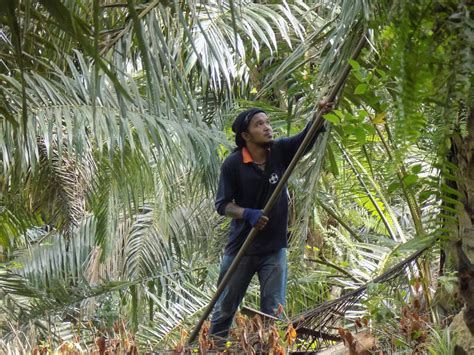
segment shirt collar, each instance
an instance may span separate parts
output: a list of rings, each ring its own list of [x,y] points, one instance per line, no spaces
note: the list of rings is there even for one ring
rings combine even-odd
[[[246,147],[243,147],[242,149],[242,153],[243,163],[247,164],[248,163],[253,163],[254,160],[253,159],[250,153]]]
[[[253,163],[254,161],[250,153],[246,147],[243,147],[242,150],[242,160],[244,164]],[[267,149],[267,155],[270,151],[270,148]]]

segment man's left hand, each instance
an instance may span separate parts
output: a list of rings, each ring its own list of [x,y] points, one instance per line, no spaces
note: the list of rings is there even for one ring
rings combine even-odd
[[[262,214],[262,215],[254,226],[257,230],[261,230],[264,229],[269,219],[268,217]]]
[[[258,209],[245,208],[242,216],[250,225],[258,230],[262,230],[266,225],[268,221],[268,217],[264,215],[262,210]]]

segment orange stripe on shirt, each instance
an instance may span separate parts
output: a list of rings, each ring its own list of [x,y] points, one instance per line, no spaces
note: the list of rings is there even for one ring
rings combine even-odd
[[[246,147],[243,147],[242,150],[243,163],[253,163],[254,161],[250,153]]]

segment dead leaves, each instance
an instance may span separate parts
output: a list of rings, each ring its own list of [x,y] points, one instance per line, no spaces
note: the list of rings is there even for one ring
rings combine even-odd
[[[285,339],[288,346],[292,346],[296,339],[297,335],[296,329],[294,328],[292,324],[289,324],[285,335]]]
[[[348,349],[350,355],[367,355],[372,354],[377,347],[377,341],[375,337],[371,333],[367,332],[363,332],[352,334],[350,331],[343,328],[338,329],[339,334],[343,340],[345,345]]]
[[[256,315],[250,318],[237,313],[235,320],[236,327],[230,331],[230,337],[228,341],[216,342],[209,332],[210,326],[210,322],[205,322],[202,327],[199,335],[198,348],[191,349],[189,345],[185,345],[186,336],[182,335],[180,340],[173,351],[173,355],[179,355],[187,353],[198,352],[202,354],[210,353],[215,354],[254,354],[261,353],[277,355],[282,355],[287,353],[287,347],[292,346],[296,339],[297,333],[293,325],[289,324],[285,332],[281,331],[279,327],[274,322],[268,323],[263,321],[260,315]],[[283,314],[283,308],[279,309],[280,314]]]

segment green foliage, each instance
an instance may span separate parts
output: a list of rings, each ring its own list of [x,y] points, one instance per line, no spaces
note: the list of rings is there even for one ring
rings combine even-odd
[[[427,348],[430,354],[436,355],[440,354],[441,355],[447,355],[455,353],[456,341],[453,337],[451,333],[449,328],[432,328],[430,334],[429,342]]]
[[[318,102],[334,84],[363,32],[370,42],[357,61],[350,60],[351,74],[339,98],[339,108],[325,115],[327,132],[321,135],[313,152],[305,157],[289,183],[291,200],[290,227],[290,272],[287,313],[293,314],[323,302],[339,289],[352,290],[369,281],[410,251],[450,237],[458,222],[459,192],[456,188],[458,168],[448,160],[452,133],[467,136],[466,119],[472,99],[472,21],[467,3],[455,1],[382,2],[337,0],[328,2],[290,3],[231,1],[102,4],[98,2],[10,1],[0,9],[0,154],[0,276],[1,308],[8,311],[20,331],[36,331],[46,338],[51,328],[60,329],[53,337],[58,343],[72,334],[69,319],[85,323],[94,313],[107,327],[123,317],[128,320],[140,343],[160,347],[181,341],[181,330],[189,329],[214,290],[219,258],[229,222],[213,213],[213,196],[222,159],[232,150],[233,137],[229,127],[235,114],[247,106],[259,106],[269,113],[276,132],[282,136],[297,133],[315,113]],[[407,294],[372,285],[362,309],[376,320],[394,322]],[[439,331],[432,349],[452,346]],[[252,287],[245,302],[257,307],[259,291]],[[13,339],[9,325],[1,318],[3,339]],[[440,279],[444,287],[450,287],[452,279]]]

